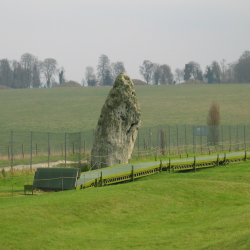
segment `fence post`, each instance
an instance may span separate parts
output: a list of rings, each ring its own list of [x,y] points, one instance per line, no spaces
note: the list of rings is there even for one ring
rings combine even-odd
[[[79,164],[81,168],[81,132],[79,132]]]
[[[219,154],[217,154],[217,166],[219,166]]]
[[[224,153],[224,165],[226,165],[226,153]]]
[[[131,178],[134,183],[134,166],[132,165]]]
[[[247,151],[245,151],[245,161],[247,161]]]
[[[179,138],[178,129],[178,125],[176,125],[177,133],[177,153],[179,156]]]
[[[201,145],[200,144],[201,148],[201,154],[202,152],[202,131],[201,130],[202,130],[200,126],[200,143]]]
[[[194,125],[193,127],[193,153],[195,153],[195,140],[194,129]]]
[[[186,129],[186,123],[185,126],[185,143],[186,155],[187,153],[187,142]]]
[[[139,157],[139,129],[138,131],[138,159]]]
[[[246,137],[245,128],[245,124],[244,126],[244,150],[246,150]]]
[[[170,142],[171,137],[170,132],[170,124],[169,127],[169,154],[170,156],[171,144],[171,140]]]
[[[67,153],[67,145],[66,141],[67,137],[66,139],[67,133],[65,133],[65,167],[66,167]]]
[[[101,188],[103,185],[103,175],[101,170],[100,178],[101,184]]]
[[[13,130],[11,130],[11,170],[13,170]]]
[[[30,166],[30,170],[32,170],[32,155],[33,141],[33,131],[31,131],[31,153]]]
[[[196,156],[194,156],[194,170],[196,173]]]
[[[230,145],[229,152],[231,152],[231,126],[229,126],[229,131]]]
[[[237,147],[236,145],[238,152],[239,150],[239,141],[238,128],[238,124],[237,127],[237,139],[236,137],[237,142],[236,140],[237,145]]]
[[[50,160],[50,132],[48,132],[48,166],[49,168]]]
[[[150,156],[150,158],[152,154],[151,149],[151,126],[149,129],[149,144]]]
[[[169,172],[171,172],[171,159],[169,157]]]
[[[221,129],[222,137],[222,151],[224,151],[224,142],[223,129],[223,125],[221,125]]]

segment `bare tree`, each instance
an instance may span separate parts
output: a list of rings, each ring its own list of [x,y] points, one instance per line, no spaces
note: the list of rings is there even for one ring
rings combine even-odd
[[[85,72],[85,78],[88,86],[96,86],[97,82],[98,82],[94,71],[94,68],[90,66],[87,66]]]
[[[160,80],[161,84],[165,85],[168,84],[166,85],[171,85],[173,82],[173,75],[171,71],[171,67],[169,65],[165,64],[164,64],[160,66],[161,73],[161,77]]]
[[[38,62],[36,62],[33,64],[32,73],[32,87],[35,88],[39,88],[41,86],[40,75],[40,66]]]
[[[178,84],[182,83],[180,82],[184,80],[184,70],[182,70],[178,68],[176,68],[175,71],[175,79]]]
[[[110,69],[114,82],[115,80],[120,73],[126,73],[126,68],[125,70],[124,62],[118,61],[114,63],[111,63],[111,65]]]
[[[222,73],[220,66],[217,61],[213,61],[211,65],[211,69],[213,74],[214,83],[221,83],[221,79]]]
[[[99,80],[101,85],[104,84],[105,80],[103,79],[105,79],[105,75],[107,70],[110,70],[110,61],[108,57],[109,56],[107,56],[103,54],[99,57],[99,61],[97,67],[97,76]]]
[[[38,58],[33,55],[29,53],[24,53],[21,57],[21,58],[20,62],[25,71],[27,83],[28,87],[33,85],[32,82],[32,76],[34,64],[37,64],[38,62]]]
[[[197,62],[191,61],[189,63],[185,65],[184,74],[184,80],[186,81],[190,79],[192,76],[195,79],[202,81],[203,81],[203,74],[200,66]]]
[[[156,85],[158,85],[161,77],[162,72],[159,64],[154,63],[153,66],[153,76],[152,74],[153,83]]]
[[[49,88],[51,83],[51,79],[55,74],[57,70],[57,62],[56,60],[51,58],[49,58],[45,59],[42,63],[42,72],[46,81],[47,85],[48,89]]]
[[[150,81],[151,81],[153,72],[153,64],[152,62],[148,60],[144,60],[142,66],[141,65],[139,71],[142,76],[146,82],[148,85]]]

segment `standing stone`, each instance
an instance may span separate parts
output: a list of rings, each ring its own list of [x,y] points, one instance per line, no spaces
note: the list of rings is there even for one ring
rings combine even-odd
[[[141,112],[134,88],[134,85],[129,76],[123,73],[120,73],[117,78],[105,102],[100,115],[94,137],[93,148],[91,152],[91,163],[92,169],[96,169],[110,166],[122,163],[128,163],[128,159],[130,159],[134,146],[139,128],[141,123],[140,118]]]

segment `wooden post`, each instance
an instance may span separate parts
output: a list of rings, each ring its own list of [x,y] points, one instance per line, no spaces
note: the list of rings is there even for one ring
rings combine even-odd
[[[230,141],[230,145],[229,152],[231,152],[231,126],[229,126],[229,133]]]
[[[169,157],[169,172],[171,172],[171,159]]]
[[[219,154],[217,154],[217,166],[219,166]]]
[[[247,161],[247,151],[245,151],[245,161]]]
[[[194,156],[194,170],[196,173],[196,156]]]
[[[134,183],[134,166],[132,165],[131,178],[131,179]]]
[[[101,172],[101,177],[100,175],[101,184],[101,188],[103,185],[103,179],[102,170]]]
[[[224,165],[226,165],[226,153],[224,153]]]
[[[246,152],[246,138],[245,125],[244,126],[244,149]]]

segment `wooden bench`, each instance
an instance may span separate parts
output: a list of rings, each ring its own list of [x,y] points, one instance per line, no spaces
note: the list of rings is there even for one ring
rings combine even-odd
[[[24,193],[26,196],[26,191],[31,191],[33,196],[33,185],[24,185]]]

